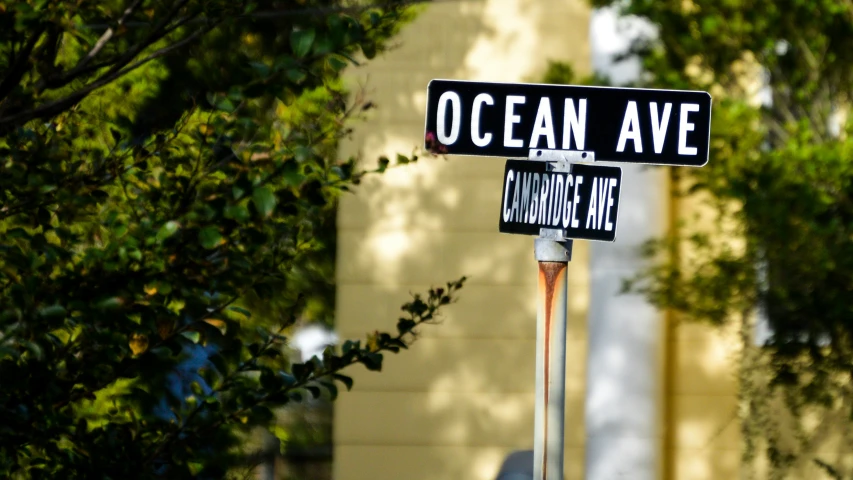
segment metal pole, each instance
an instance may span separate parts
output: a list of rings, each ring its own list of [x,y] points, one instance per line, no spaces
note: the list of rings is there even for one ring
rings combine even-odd
[[[534,436],[534,480],[563,480],[565,387],[567,304],[567,269],[572,253],[572,240],[560,240],[536,237],[534,245],[535,257],[538,263],[536,382],[536,394]],[[548,231],[543,229],[543,233],[552,233]]]

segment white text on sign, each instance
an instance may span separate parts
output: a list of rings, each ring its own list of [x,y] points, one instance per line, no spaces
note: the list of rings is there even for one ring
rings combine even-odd
[[[435,153],[494,156],[514,158],[525,157],[531,149],[593,152],[597,159],[607,161],[670,165],[701,166],[708,161],[711,99],[707,92],[557,85],[511,84],[446,80],[432,80],[428,87],[424,146]]]
[[[510,171],[506,178],[503,217],[505,222],[522,222],[546,227],[563,228],[576,228],[580,225],[577,213],[580,198],[574,184],[582,185],[585,177],[560,174],[521,172]],[[585,229],[612,231],[613,225],[610,220],[610,215],[614,202],[612,192],[618,183],[618,179],[592,177],[591,198],[587,205]],[[509,202],[510,191],[512,196]]]
[[[501,207],[501,230],[510,233],[538,234],[539,228],[559,229],[570,233],[569,238],[586,238],[600,240],[610,240],[615,237],[615,229],[621,173],[620,168],[583,165],[574,165],[572,173],[548,172],[545,162],[509,160],[505,171]]]
[[[561,133],[560,150],[584,150],[587,127],[587,99],[565,98],[563,112],[556,129],[549,98],[539,98],[531,135],[528,140],[516,137],[515,126],[527,120],[516,113],[516,106],[527,104],[527,96],[509,95],[504,98],[505,110],[503,114],[503,146],[517,148],[538,148],[557,149],[557,132]],[[694,156],[698,154],[697,147],[688,145],[687,135],[696,127],[689,117],[691,113],[699,111],[699,104],[681,103],[678,127],[669,128],[673,104],[669,102],[664,103],[660,115],[658,102],[648,102],[647,107],[655,153],[662,153],[669,131],[677,128],[677,154]],[[455,144],[461,134],[462,112],[463,105],[458,92],[446,91],[439,97],[437,116],[437,138],[440,143],[447,146]],[[630,100],[625,109],[616,148],[616,152],[624,152],[629,140],[635,153],[643,153],[643,147],[638,102]],[[475,98],[470,110],[470,141],[478,147],[487,147],[494,139],[493,132],[483,131],[481,121],[484,111],[484,106],[491,107],[495,105],[494,97],[486,93],[480,93]],[[450,125],[446,124],[449,111]]]

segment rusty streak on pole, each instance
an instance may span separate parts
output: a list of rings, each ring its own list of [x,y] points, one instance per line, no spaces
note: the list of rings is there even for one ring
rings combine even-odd
[[[536,371],[536,395],[534,437],[534,480],[563,480],[566,345],[567,273],[568,263],[571,259],[572,240],[561,241],[544,238],[537,238],[534,245],[535,255],[538,262],[537,330]]]

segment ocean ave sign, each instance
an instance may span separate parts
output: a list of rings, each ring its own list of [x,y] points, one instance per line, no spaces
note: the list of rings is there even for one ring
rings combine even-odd
[[[425,137],[425,147],[436,153],[527,158],[530,149],[567,150],[594,152],[596,160],[662,165],[703,166],[708,160],[711,108],[711,97],[707,92],[556,85],[491,83],[448,80],[432,80],[428,85]]]
[[[503,185],[499,227],[500,232],[533,235],[539,235],[541,228],[562,230],[565,238],[611,241],[615,241],[621,182],[621,168],[595,165],[573,164],[570,173],[549,171],[547,162],[527,160],[507,160]]]

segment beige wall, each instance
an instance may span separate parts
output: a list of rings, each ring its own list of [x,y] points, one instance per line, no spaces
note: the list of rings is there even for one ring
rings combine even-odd
[[[664,452],[665,466],[665,479],[722,480],[738,478],[741,452],[740,429],[737,413],[737,329],[731,328],[724,331],[705,325],[679,323],[672,326],[669,349],[668,368],[671,375],[666,400],[668,404],[665,431],[667,442]]]
[[[447,159],[429,158],[370,180],[343,201],[339,216],[338,289],[338,330],[342,338],[358,337],[375,328],[392,329],[399,309],[409,294],[467,274],[470,280],[440,326],[429,326],[411,350],[386,358],[383,373],[355,372],[355,388],[335,402],[335,480],[494,479],[503,457],[513,450],[532,448],[534,387],[536,266],[532,251],[532,237],[498,234],[497,227],[503,167],[502,158],[453,157]],[[353,85],[362,84],[379,108],[344,147],[344,155],[360,152],[367,163],[382,154],[408,153],[422,144],[426,88],[430,79],[443,78],[516,82],[537,80],[548,58],[570,60],[579,72],[588,72],[588,9],[579,1],[486,0],[432,3],[401,35],[399,48],[349,74]],[[584,330],[587,293],[586,245],[578,245],[572,265],[567,380],[567,478],[582,479]]]
[[[668,318],[668,339],[666,357],[667,376],[664,455],[666,479],[719,480],[740,478],[741,441],[738,411],[738,368],[741,345],[739,323],[733,320],[726,328],[688,322],[671,314]],[[714,232],[713,216],[704,198],[678,197],[672,203],[672,223],[686,222],[692,226],[705,225],[709,234]],[[682,247],[680,255],[686,262],[691,256],[691,251]],[[691,184],[683,178],[677,186],[683,191]],[[734,246],[734,239],[723,239]]]
[[[382,374],[356,369],[354,391],[342,394],[335,406],[335,480],[494,479],[503,457],[513,450],[532,448],[534,387],[536,266],[530,237],[499,234],[497,227],[503,159],[453,156],[447,159],[428,158],[365,182],[355,195],[345,197],[339,215],[338,288],[337,308],[338,328],[341,338],[358,338],[375,329],[393,329],[400,305],[413,293],[466,274],[470,279],[458,303],[449,308],[442,324],[423,329],[423,335],[410,351],[387,357]],[[487,0],[432,3],[399,38],[400,47],[348,74],[352,86],[362,85],[378,107],[343,146],[343,155],[360,153],[367,164],[383,154],[409,153],[422,144],[426,87],[431,78],[518,82],[538,80],[548,58],[570,61],[579,73],[589,72],[589,12],[583,0],[549,1],[515,0]],[[670,322],[666,340],[663,413],[663,478],[694,480],[737,478],[740,446],[737,420],[734,333]],[[588,242],[577,242],[569,276],[569,322],[567,345],[566,479],[583,479],[584,443],[583,413],[587,312],[589,300]]]

